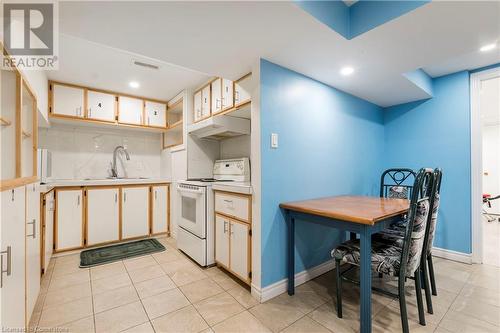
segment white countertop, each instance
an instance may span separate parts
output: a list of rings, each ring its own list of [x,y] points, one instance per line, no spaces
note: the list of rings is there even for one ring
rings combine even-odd
[[[216,190],[231,192],[245,194],[251,194],[253,193],[251,183],[249,182],[220,182],[212,184],[212,189]]]
[[[73,179],[75,180],[67,179],[55,179],[51,180],[45,184],[41,184],[46,188],[56,187],[79,186],[93,186],[116,185],[124,185],[145,184],[168,183],[172,182],[168,179],[160,178],[123,178],[121,179]]]

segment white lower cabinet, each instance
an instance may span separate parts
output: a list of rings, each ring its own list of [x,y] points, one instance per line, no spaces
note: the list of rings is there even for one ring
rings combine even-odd
[[[160,186],[152,186],[152,234],[166,233],[168,232],[169,206],[168,204],[169,200],[169,185],[162,185]]]
[[[55,250],[59,251],[83,247],[83,190],[79,189],[56,189],[56,229]]]
[[[247,280],[250,278],[249,274],[250,270],[249,265],[250,247],[249,249],[250,241],[250,228],[248,224],[243,222],[231,221],[230,224],[230,269],[243,280]]]
[[[119,188],[88,188],[86,193],[87,203],[87,245],[94,245],[119,240]]]
[[[40,290],[40,273],[41,275],[40,252],[40,199],[39,184],[31,184],[26,186],[26,269],[26,322],[29,322]]]
[[[229,226],[230,222],[229,219],[217,214],[215,222],[215,260],[224,267],[229,269]]]
[[[216,213],[215,226],[215,259],[217,263],[225,268],[242,280],[248,283],[251,281],[250,271],[251,236],[250,232],[251,228],[249,224],[245,222],[236,220]]]
[[[43,195],[43,213],[44,215],[42,221],[41,233],[43,238],[42,251],[43,251],[42,264],[41,266],[45,273],[48,268],[53,251],[54,239],[54,226],[55,204],[55,192],[53,190]]]
[[[149,187],[122,187],[122,238],[125,239],[149,235]]]
[[[1,209],[0,257],[1,268],[0,278],[1,306],[0,327],[3,327],[12,329],[25,327],[25,244],[25,187],[23,186],[11,190],[7,190],[0,193]]]

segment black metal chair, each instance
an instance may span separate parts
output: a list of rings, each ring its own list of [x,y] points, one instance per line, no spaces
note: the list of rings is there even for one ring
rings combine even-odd
[[[380,189],[380,197],[409,199],[411,198],[414,182],[416,176],[415,172],[411,169],[405,168],[392,168],[384,171],[381,176]]]
[[[389,241],[382,241],[372,240],[372,267],[373,271],[398,278],[398,293],[394,294],[383,289],[375,288],[372,289],[399,299],[402,325],[404,333],[409,332],[405,293],[405,283],[408,278],[414,278],[420,325],[425,325],[425,320],[421,290],[421,280],[420,265],[425,242],[431,195],[434,191],[434,175],[431,169],[422,168],[419,172],[414,181],[403,241],[401,246]],[[342,318],[342,280],[355,283],[359,282],[347,277],[346,272],[359,265],[360,255],[359,239],[352,239],[343,243],[333,250],[331,254],[336,262],[337,315]],[[341,262],[350,264],[349,268],[342,272],[340,267]]]
[[[433,314],[433,309],[431,295],[431,289],[433,295],[437,295],[433,263],[432,258],[432,246],[436,228],[438,211],[440,200],[440,193],[442,174],[441,169],[437,168],[433,171],[434,177],[434,187],[431,194],[430,207],[432,207],[432,213],[429,214],[423,248],[425,249],[421,261],[421,268],[423,285],[422,286],[425,291],[425,294],[428,313]],[[388,229],[376,234],[373,236],[375,240],[380,241],[391,242],[398,246],[402,246],[406,226],[404,220],[403,222],[394,224]],[[430,276],[430,287],[429,284],[429,278]]]

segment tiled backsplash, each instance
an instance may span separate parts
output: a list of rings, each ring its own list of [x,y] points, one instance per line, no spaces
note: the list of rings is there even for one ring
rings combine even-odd
[[[157,178],[163,176],[161,170],[161,134],[118,130],[82,128],[75,128],[63,126],[39,129],[39,147],[49,149],[52,153],[52,179],[70,179],[103,178],[108,177],[114,148],[120,145],[125,146],[131,156],[128,162],[124,155],[119,154],[117,159],[118,171],[119,176]]]

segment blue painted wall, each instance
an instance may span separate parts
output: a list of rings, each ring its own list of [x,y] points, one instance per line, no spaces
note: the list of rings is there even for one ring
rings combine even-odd
[[[261,127],[261,181],[262,191],[261,206],[262,286],[265,287],[286,277],[286,226],[279,206],[281,202],[332,195],[353,194],[378,195],[379,185],[379,176],[382,170],[384,136],[383,111],[380,107],[297,73],[261,59],[261,98],[260,105]],[[339,242],[339,233],[335,230],[298,221],[296,229],[296,272],[321,264],[329,258],[330,250]],[[279,133],[279,149],[270,149],[270,133]]]
[[[420,68],[406,73],[402,74],[416,86],[425,92],[428,96],[428,97],[432,97],[433,95],[433,80],[425,71]]]
[[[423,166],[439,167],[443,168],[442,201],[440,209],[440,218],[436,233],[434,246],[465,253],[471,253],[471,218],[470,151],[470,112],[469,89],[469,73],[465,71],[433,79],[433,98],[426,100],[385,108],[385,142],[384,167],[402,166],[417,169]]]

